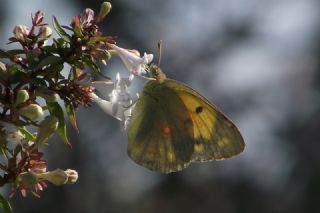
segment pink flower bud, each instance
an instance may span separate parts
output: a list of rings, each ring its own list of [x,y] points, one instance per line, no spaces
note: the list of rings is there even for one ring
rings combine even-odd
[[[93,19],[94,21],[94,11],[92,9],[88,8],[84,10],[80,16],[80,21],[84,26],[85,27],[90,27],[92,24]]]
[[[35,16],[32,17],[32,21],[33,25],[39,25],[42,21],[44,17],[44,12],[43,12],[39,10],[38,10],[35,15]]]

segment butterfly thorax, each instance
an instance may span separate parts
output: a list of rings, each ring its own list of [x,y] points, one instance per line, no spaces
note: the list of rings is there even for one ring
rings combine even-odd
[[[154,64],[152,64],[149,68],[149,74],[151,78],[155,78],[159,83],[162,83],[166,78],[166,76],[160,67]]]

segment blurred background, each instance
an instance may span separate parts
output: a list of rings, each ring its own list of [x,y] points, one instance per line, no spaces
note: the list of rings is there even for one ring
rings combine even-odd
[[[229,160],[192,165],[187,169],[178,173],[167,175],[152,172],[135,164],[126,154],[127,138],[118,121],[109,116],[96,106],[78,110],[77,117],[80,135],[68,126],[73,148],[66,147],[58,138],[53,138],[46,152],[49,169],[62,168],[76,169],[80,174],[78,184],[59,187],[51,186],[41,194],[41,200],[29,195],[25,200],[18,194],[11,201],[16,213],[20,213],[111,212],[219,212],[223,213],[278,212],[320,212],[320,93],[319,68],[320,46],[320,2],[316,0],[203,0],[197,1],[118,0],[112,2],[113,8],[102,27],[105,35],[117,36],[118,44],[126,48],[134,48],[143,51],[157,53],[156,44],[159,39],[163,39],[162,67],[169,77],[188,84],[212,101],[228,115],[240,129],[246,141],[246,149],[242,154]],[[88,7],[98,10],[102,1],[58,0],[52,1],[30,0],[26,1],[12,0],[8,1],[0,0],[0,47],[6,49],[13,47],[5,45],[15,25],[20,24],[30,25],[30,14],[41,8],[46,14],[46,21],[50,23],[52,15],[57,16],[61,24],[69,25],[72,17]],[[116,58],[104,68],[104,73],[114,78],[116,72],[121,72],[123,76],[127,75],[124,65]]]

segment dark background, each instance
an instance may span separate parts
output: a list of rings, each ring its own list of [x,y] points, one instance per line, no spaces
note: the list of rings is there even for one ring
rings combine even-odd
[[[118,44],[123,47],[156,53],[156,44],[159,39],[164,40],[162,60],[162,67],[169,77],[188,84],[200,92],[224,111],[237,125],[243,134],[246,142],[246,149],[240,156],[224,161],[192,165],[182,172],[166,175],[151,172],[133,163],[126,154],[127,139],[118,122],[96,106],[81,109],[77,112],[80,135],[68,126],[73,148],[67,147],[56,138],[52,138],[49,146],[45,150],[50,169],[61,168],[72,168],[79,172],[79,181],[74,185],[56,187],[51,185],[41,195],[40,199],[30,196],[24,199],[18,194],[11,200],[16,213],[59,212],[212,212],[232,213],[279,212],[320,212],[320,159],[319,154],[320,146],[319,49],[320,27],[319,23],[320,5],[319,0],[213,0],[187,1],[125,0],[112,1],[113,9],[102,27],[105,35],[117,36]],[[56,15],[62,24],[69,24],[72,18],[85,8],[90,7],[98,11],[101,1],[79,1],[1,0],[0,15],[1,46],[6,49],[14,47],[5,45],[15,25],[20,24],[30,25],[30,14],[38,9],[44,10],[47,15],[46,20],[51,23],[51,16]],[[116,58],[110,62],[104,70],[104,74],[114,77],[116,72],[121,72],[123,76],[127,75],[124,65]]]

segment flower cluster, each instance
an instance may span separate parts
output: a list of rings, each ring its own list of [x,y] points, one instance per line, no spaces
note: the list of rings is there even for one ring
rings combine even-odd
[[[115,39],[111,36],[104,36],[98,26],[110,11],[112,5],[108,2],[103,2],[100,11],[97,16],[92,9],[85,9],[81,14],[73,18],[69,26],[61,25],[56,17],[53,17],[53,27],[59,38],[52,38],[52,29],[48,23],[44,23],[45,14],[41,11],[37,11],[32,17],[30,27],[22,25],[15,26],[13,30],[13,37],[9,38],[10,43],[19,43],[22,48],[9,50],[0,49],[0,169],[0,187],[9,183],[12,187],[11,197],[19,190],[24,197],[31,193],[40,198],[40,192],[51,183],[55,185],[71,184],[76,182],[79,174],[73,169],[47,171],[47,163],[44,159],[44,154],[40,150],[47,144],[49,139],[53,134],[57,134],[65,144],[70,145],[67,134],[64,112],[66,113],[72,126],[78,131],[75,113],[78,108],[91,106],[95,102],[106,112],[120,121],[125,127],[130,117],[134,101],[130,93],[129,88],[135,76],[143,75],[148,65],[153,59],[153,55],[145,53],[141,56],[137,50],[130,50],[117,46]],[[100,69],[100,64],[106,65],[111,58],[116,56],[121,58],[129,72],[128,76],[122,77],[118,74],[115,81],[103,75]],[[11,208],[8,202],[0,195],[0,211],[4,210],[10,212]],[[51,38],[52,42],[48,42]]]

